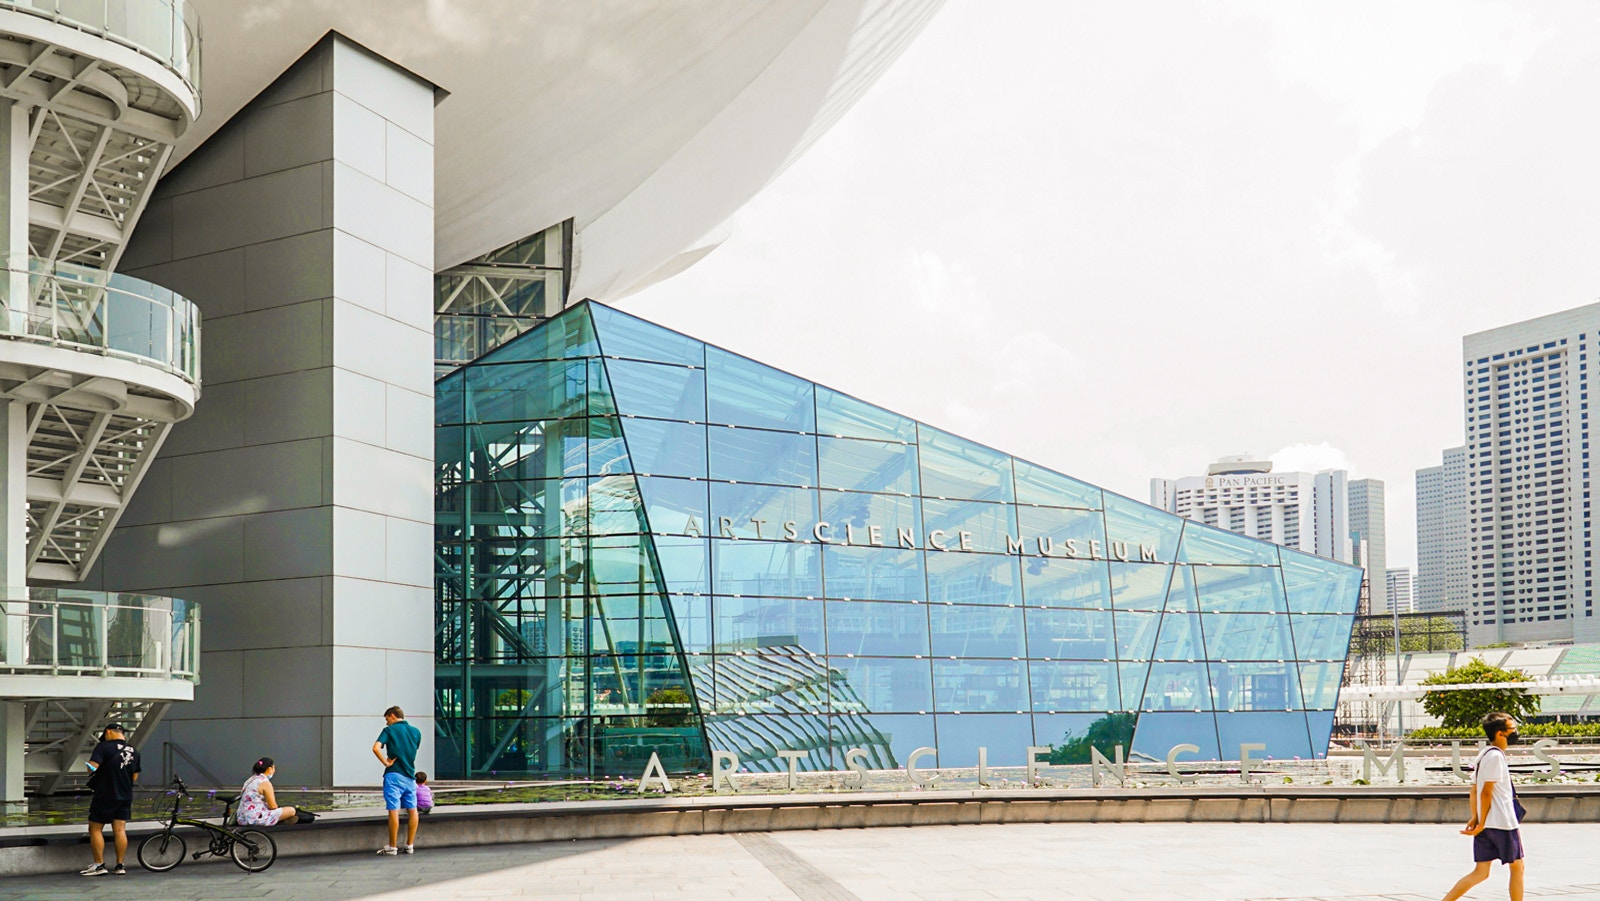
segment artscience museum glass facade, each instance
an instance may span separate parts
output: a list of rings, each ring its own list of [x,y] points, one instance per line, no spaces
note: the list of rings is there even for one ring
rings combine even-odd
[[[847,749],[863,748],[869,768],[902,767],[913,748],[936,747],[938,767],[973,766],[983,745],[989,766],[1022,765],[1028,746],[1050,747],[1046,762],[1087,763],[1090,746],[1161,759],[1177,744],[1197,746],[1187,759],[1238,759],[1240,743],[1265,744],[1253,757],[1314,758],[1326,752],[1359,592],[1360,570],[1184,520],[592,302],[574,307],[437,382],[437,769],[449,777],[638,775],[652,752],[673,772],[707,772],[713,749],[736,752],[747,770],[786,771],[780,751],[802,751],[801,770],[843,770]]]

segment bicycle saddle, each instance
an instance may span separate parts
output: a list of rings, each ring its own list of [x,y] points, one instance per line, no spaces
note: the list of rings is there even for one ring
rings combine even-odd
[[[218,796],[216,800],[226,805],[230,805],[238,801],[242,794],[236,794],[225,796]]]

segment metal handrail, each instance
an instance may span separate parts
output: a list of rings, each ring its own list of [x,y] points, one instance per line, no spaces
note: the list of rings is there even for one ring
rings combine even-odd
[[[11,314],[5,318],[0,336],[37,341],[87,350],[158,367],[198,387],[200,379],[200,315],[198,307],[178,293],[141,279],[69,263],[50,263],[33,257],[21,262],[13,258],[0,258],[3,263],[3,297],[8,299],[26,291],[26,299],[5,303]]]
[[[198,105],[200,93],[202,31],[198,12],[188,0],[0,0],[0,6],[38,17],[116,42],[158,62],[178,76],[193,92]]]
[[[0,603],[0,673],[153,677],[199,682],[200,624],[199,605],[179,599],[130,593],[111,593],[58,589],[11,589]]]

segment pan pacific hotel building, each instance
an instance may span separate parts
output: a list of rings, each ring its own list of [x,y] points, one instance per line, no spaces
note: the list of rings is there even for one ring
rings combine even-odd
[[[283,2],[242,12],[224,0],[134,3],[0,2],[0,94],[5,111],[9,329],[0,335],[7,591],[0,671],[0,801],[70,785],[104,723],[118,718],[150,760],[229,783],[264,753],[296,784],[358,786],[378,781],[369,748],[391,703],[424,731],[419,766],[446,778],[636,776],[653,753],[673,772],[705,772],[715,751],[735,752],[748,770],[821,769],[903,767],[914,748],[935,749],[922,766],[1021,765],[1029,747],[1049,748],[1048,762],[1087,762],[1090,747],[1161,759],[1178,745],[1191,760],[1326,754],[1361,578],[1357,568],[1194,523],[826,387],[652,324],[614,305],[704,257],[718,226],[821,136],[902,52],[939,7],[933,0],[810,0],[762,5],[720,0],[601,13],[581,4],[503,0],[428,4]]]

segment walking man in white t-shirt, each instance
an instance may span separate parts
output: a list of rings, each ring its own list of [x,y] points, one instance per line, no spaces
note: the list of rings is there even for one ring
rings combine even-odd
[[[1459,880],[1443,900],[1456,901],[1472,888],[1488,879],[1493,861],[1498,860],[1510,866],[1509,894],[1511,901],[1523,901],[1524,858],[1506,748],[1520,739],[1516,722],[1508,713],[1496,712],[1484,717],[1483,728],[1490,743],[1478,756],[1475,767],[1474,786],[1471,795],[1472,817],[1462,834],[1473,836],[1474,870]]]

